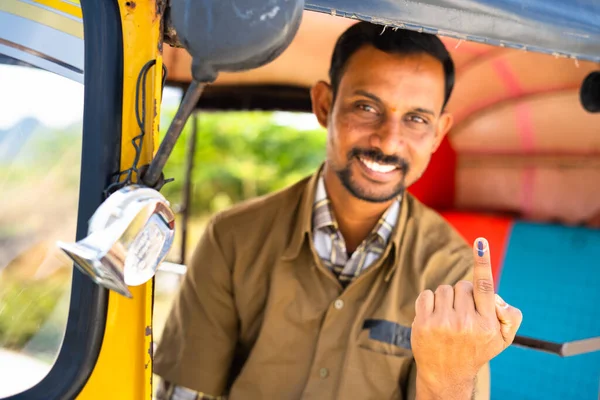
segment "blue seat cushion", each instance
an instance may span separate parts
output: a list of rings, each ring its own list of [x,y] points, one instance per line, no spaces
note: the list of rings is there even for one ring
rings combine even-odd
[[[553,225],[516,222],[512,228],[499,281],[498,293],[507,301],[523,310],[524,319],[518,334],[550,341],[563,342],[600,336],[600,230]],[[552,354],[512,346],[491,361],[492,400],[521,399],[567,399],[598,400],[600,387],[600,352],[563,358]]]

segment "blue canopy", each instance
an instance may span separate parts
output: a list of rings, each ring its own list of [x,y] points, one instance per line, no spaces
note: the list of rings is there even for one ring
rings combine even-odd
[[[552,54],[586,60],[600,62],[600,0],[423,0],[419,1],[407,0],[306,0],[306,9],[369,21],[393,27],[421,30],[446,36],[484,43]]]

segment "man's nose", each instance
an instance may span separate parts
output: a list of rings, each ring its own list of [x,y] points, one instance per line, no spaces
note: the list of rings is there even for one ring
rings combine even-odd
[[[395,119],[389,119],[376,130],[370,137],[370,144],[372,147],[379,148],[385,155],[392,155],[398,153],[405,145],[405,138],[402,133],[401,122]]]

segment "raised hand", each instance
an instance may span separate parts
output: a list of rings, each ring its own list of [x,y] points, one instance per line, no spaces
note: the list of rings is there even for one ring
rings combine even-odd
[[[473,381],[479,369],[511,344],[522,321],[522,315],[520,310],[507,304],[495,293],[490,258],[489,244],[483,237],[475,241],[473,248],[475,262],[472,282],[460,281],[453,287],[449,285],[439,286],[433,293],[430,289],[423,291],[416,300],[416,316],[412,325],[411,344],[417,367],[417,399],[434,398],[452,399],[457,398],[470,399],[473,388]]]

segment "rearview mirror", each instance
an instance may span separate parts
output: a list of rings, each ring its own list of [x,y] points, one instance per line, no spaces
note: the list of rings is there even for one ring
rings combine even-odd
[[[90,220],[87,237],[75,243],[56,243],[73,261],[76,267],[98,284],[130,298],[132,297],[128,286],[138,286],[153,278],[157,269],[166,256],[172,244],[174,236],[174,215],[164,197],[156,190],[136,185],[131,185],[121,189],[113,194],[99,207]]]
[[[288,47],[298,30],[303,12],[304,0],[171,0],[170,5],[171,22],[180,41],[192,57],[192,75],[195,81],[206,83],[214,81],[220,71],[235,72],[259,67],[275,59]]]
[[[171,0],[169,11],[171,28],[174,29],[179,40],[192,57],[192,73],[193,81],[187,90],[176,114],[153,160],[142,177],[142,182],[149,187],[156,187],[163,169],[185,124],[196,105],[206,85],[216,80],[220,71],[235,72],[257,68],[268,63],[278,57],[290,44],[298,31],[303,14],[304,0]]]

